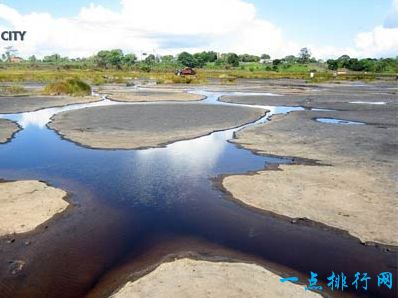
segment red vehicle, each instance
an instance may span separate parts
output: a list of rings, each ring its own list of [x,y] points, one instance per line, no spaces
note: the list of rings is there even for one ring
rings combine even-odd
[[[196,74],[195,70],[189,67],[186,67],[186,68],[179,70],[176,72],[176,75],[194,75]]]

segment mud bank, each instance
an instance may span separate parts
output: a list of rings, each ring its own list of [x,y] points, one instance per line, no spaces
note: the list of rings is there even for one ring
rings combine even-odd
[[[36,181],[30,181],[0,182],[0,236],[16,233],[21,233],[30,231],[51,218],[56,214],[63,211],[68,207],[69,203],[65,201],[67,194],[65,191],[49,186],[42,182]]]
[[[287,115],[273,117],[270,123],[247,128],[237,133],[234,142],[246,148],[261,153],[304,158],[318,161],[322,165],[310,166],[282,166],[276,171],[261,171],[254,175],[238,175],[225,178],[222,185],[237,199],[254,207],[295,218],[305,217],[347,231],[365,242],[369,241],[393,245],[397,244],[397,104],[393,103],[386,105],[366,107],[358,105],[352,109],[347,106],[345,111],[309,111],[293,112]],[[319,117],[326,117],[365,122],[367,125],[346,125],[321,123],[314,120]]]
[[[21,129],[15,122],[8,120],[4,119],[0,119],[0,144],[8,142],[13,136],[16,133]]]
[[[302,106],[306,108],[320,108],[340,110],[373,110],[372,106],[366,104],[362,105],[356,104],[356,102],[371,103],[378,103],[397,104],[397,82],[377,82],[370,84],[366,84],[359,82],[348,82],[337,84],[316,84],[306,83],[299,80],[266,80],[263,84],[259,83],[247,83],[246,85],[237,87],[237,91],[249,89],[253,92],[260,92],[257,94],[239,95],[235,94],[222,96],[221,101],[233,103],[260,105],[273,105]],[[277,95],[262,95],[261,92],[270,92]]]
[[[100,93],[105,95],[109,98],[116,101],[133,102],[150,102],[173,101],[196,101],[204,99],[205,97],[201,95],[197,94],[182,92],[177,90],[169,89],[154,90],[123,88],[118,89],[113,89],[100,91]]]
[[[83,103],[88,103],[98,101],[102,99],[100,97],[90,96],[82,97],[60,96],[0,96],[0,114],[10,113],[14,113],[29,112],[51,107],[58,107],[72,104]]]
[[[315,293],[304,291],[303,286],[288,283],[282,284],[279,276],[255,264],[201,261],[184,258],[167,263],[161,264],[156,270],[133,282],[129,282],[116,293],[111,296],[115,298],[134,297],[247,297],[322,297]]]
[[[106,107],[100,107],[60,113],[53,117],[49,127],[55,130],[65,138],[90,148],[123,149],[143,148],[160,146],[174,141],[193,138],[208,134],[214,131],[235,127],[254,121],[264,115],[265,111],[261,109],[256,109],[236,107],[229,107],[200,104],[153,104],[149,105],[139,104],[135,105],[122,105]]]

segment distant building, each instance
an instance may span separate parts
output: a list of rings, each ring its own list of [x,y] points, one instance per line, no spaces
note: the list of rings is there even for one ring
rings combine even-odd
[[[262,64],[271,64],[272,62],[272,60],[270,59],[260,59],[259,63],[260,62]]]
[[[19,63],[23,61],[23,58],[15,56],[11,57],[10,57],[9,61],[12,63]]]

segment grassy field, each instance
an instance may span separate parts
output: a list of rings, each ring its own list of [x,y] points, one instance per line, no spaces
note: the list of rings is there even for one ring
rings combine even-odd
[[[223,69],[212,69],[206,68],[197,70],[197,75],[193,76],[176,76],[173,71],[167,71],[159,69],[150,71],[128,70],[90,69],[65,69],[53,67],[37,68],[6,67],[0,70],[0,82],[33,82],[46,83],[62,81],[73,79],[81,80],[93,85],[101,85],[107,83],[126,83],[134,79],[143,79],[154,80],[159,84],[201,84],[206,83],[210,80],[218,80],[222,83],[235,83],[237,79],[303,79],[309,82],[318,82],[334,80],[373,80],[378,78],[391,79],[396,79],[396,74],[386,74],[355,72],[349,72],[339,75],[335,79],[331,70],[319,69],[312,80],[309,75],[309,68],[318,70],[313,66],[294,65],[293,67],[276,71],[267,71],[259,67],[255,69],[255,65],[248,64],[237,68]]]

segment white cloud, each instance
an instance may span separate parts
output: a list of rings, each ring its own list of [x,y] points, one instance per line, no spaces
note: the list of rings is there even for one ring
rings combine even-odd
[[[397,56],[398,48],[398,28],[386,28],[379,25],[370,31],[358,33],[354,39],[354,47],[345,47],[323,46],[319,47],[310,45],[309,48],[314,49],[312,52],[316,57],[335,58],[345,54],[351,57],[365,58],[368,57],[393,57]]]
[[[348,48],[339,48],[330,46],[314,47],[316,50],[314,54],[319,57],[337,57],[345,54],[354,57],[395,57],[398,53],[398,0],[393,0],[391,7],[386,16],[383,25],[377,26],[369,31],[359,33],[353,38],[354,47]]]
[[[319,46],[309,45],[312,50],[312,54],[316,57],[329,58],[336,58],[344,54],[353,57],[363,58],[372,57],[380,58],[381,57],[393,57],[397,56],[398,48],[398,28],[386,28],[382,26],[378,26],[370,31],[358,33],[354,38],[354,47]]]
[[[357,48],[359,52],[359,56],[370,56],[381,55],[385,56],[390,55],[396,55],[398,42],[398,28],[386,28],[379,26],[368,32],[363,32],[358,34],[355,39],[355,43]]]
[[[56,52],[70,56],[85,56],[90,55],[101,49],[121,48],[126,51],[141,52],[174,53],[183,50],[200,50],[204,49],[222,51],[234,51],[242,53],[247,52],[260,54],[266,52],[276,57],[284,53],[288,54],[290,46],[283,42],[282,34],[279,29],[269,22],[257,18],[255,5],[239,0],[211,0],[193,1],[189,3],[185,0],[160,1],[156,0],[121,0],[121,11],[112,11],[101,6],[92,4],[82,8],[77,16],[72,18],[55,18],[47,13],[31,13],[23,15],[16,10],[0,3],[0,18],[8,22],[11,28],[19,30],[28,30],[26,41],[14,44],[23,56],[34,54],[41,56]],[[297,51],[298,46],[293,51]]]
[[[253,5],[240,0],[204,0],[198,1],[176,0],[161,1],[157,0],[148,0],[144,1],[138,0],[122,0],[122,8],[121,16],[126,24],[131,27],[143,30],[149,33],[162,34],[190,35],[207,34],[217,35],[229,33],[231,31],[239,29],[241,24],[252,21],[256,19],[256,9]]]
[[[121,0],[121,10],[115,11],[93,4],[82,8],[77,16],[66,18],[56,18],[48,13],[33,13],[23,14],[6,5],[0,4],[0,19],[8,23],[7,29],[28,30],[26,41],[14,43],[22,56],[32,55],[43,56],[57,52],[72,57],[91,55],[101,49],[120,48],[127,52],[155,52],[161,54],[170,53],[174,54],[184,50],[192,51],[213,50],[224,52],[232,51],[240,53],[246,52],[255,54],[268,53],[273,57],[280,57],[298,52],[300,47],[294,40],[284,35],[277,26],[257,16],[255,6],[242,0],[206,0],[198,1],[176,0],[163,1],[155,0]],[[361,33],[354,38],[355,47],[343,49],[329,46],[315,47],[309,46],[317,57],[340,56],[343,52],[353,56],[372,56],[389,55],[396,51],[396,29],[380,26],[369,32]],[[5,46],[5,42],[0,42],[0,47]]]

